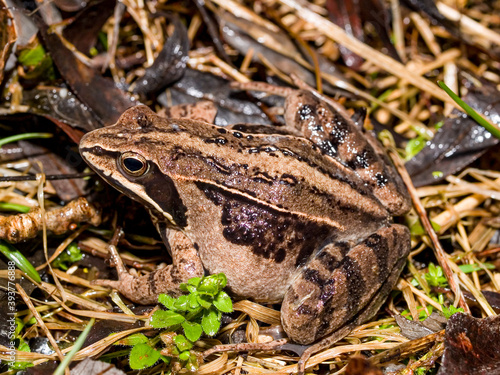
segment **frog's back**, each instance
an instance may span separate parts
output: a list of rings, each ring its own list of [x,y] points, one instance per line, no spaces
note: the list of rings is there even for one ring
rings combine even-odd
[[[386,210],[367,188],[354,171],[344,166],[334,159],[322,153],[320,149],[307,139],[291,135],[273,134],[250,134],[222,128],[214,125],[178,120],[168,120],[188,129],[180,138],[168,156],[164,155],[159,164],[160,168],[171,176],[174,181],[192,182],[207,196],[213,197],[220,195],[230,196],[234,199],[265,207],[272,211],[291,214],[332,228],[348,239],[353,232],[356,238],[363,232],[370,233],[387,220],[388,214]]]

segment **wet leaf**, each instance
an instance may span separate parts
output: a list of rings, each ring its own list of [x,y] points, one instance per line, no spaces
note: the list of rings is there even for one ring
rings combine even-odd
[[[99,128],[100,124],[88,109],[88,107],[81,101],[64,85],[51,85],[50,87],[38,86],[30,90],[25,90],[23,94],[23,104],[27,106],[30,113],[36,114],[44,117],[53,122],[69,135],[77,144],[83,134],[78,129],[88,131]]]
[[[199,323],[184,321],[182,324],[182,328],[184,329],[184,333],[187,339],[193,342],[197,341],[200,337],[203,331],[202,327]]]
[[[230,86],[230,81],[224,79],[208,73],[205,73],[190,69],[187,69],[183,78],[176,83],[168,90],[171,94],[173,105],[198,102],[202,99],[212,101],[217,107],[217,115],[215,119],[215,124],[224,126],[229,124],[242,123],[265,124],[270,124],[270,122],[262,110],[247,97],[236,96],[233,89]],[[157,99],[166,107],[170,106],[166,94],[161,94]]]
[[[112,80],[102,76],[99,72],[89,67],[76,58],[72,51],[67,48],[57,34],[49,32],[48,28],[37,14],[33,13],[33,18],[38,26],[45,46],[49,52],[59,72],[76,96],[87,106],[89,111],[94,115],[96,120],[102,125],[115,123],[123,112],[130,107],[137,104],[135,100],[125,92],[118,88]]]
[[[222,291],[216,295],[216,297],[213,302],[214,306],[220,311],[222,312],[229,313],[233,311],[231,298],[229,296],[226,292]]]
[[[411,9],[424,14],[431,20],[432,24],[441,26],[448,30],[453,36],[458,36],[460,33],[457,27],[453,22],[448,20],[444,15],[440,13],[436,5],[434,0],[402,0],[401,3],[407,7]]]
[[[134,346],[141,343],[146,343],[149,341],[147,337],[143,334],[139,333],[137,333],[115,342],[114,345],[119,345]]]
[[[204,312],[201,325],[202,325],[203,330],[209,337],[213,336],[219,331],[220,325],[221,323],[219,318],[219,314],[216,309],[212,307]]]
[[[221,21],[221,30],[224,40],[231,46],[239,51],[244,56],[251,48],[254,52],[252,60],[262,64],[262,55],[269,62],[287,75],[293,74],[310,85],[316,87],[316,78],[311,65],[306,61],[307,56],[303,57],[301,53],[287,34],[279,30],[275,30],[271,31],[263,27],[246,20],[235,17],[227,12],[220,13]],[[349,81],[330,61],[320,54],[317,54],[320,71],[324,74],[329,75],[346,82]],[[348,97],[352,95],[336,87],[323,79],[323,89],[325,93],[334,94],[342,93]]]
[[[429,317],[422,321],[416,321],[410,320],[401,315],[397,315],[395,318],[396,322],[401,330],[401,334],[407,338],[411,340],[417,339],[441,330],[446,326],[446,319],[441,315],[437,313],[433,312]]]
[[[451,375],[486,374],[491,375],[500,374],[500,316],[478,319],[463,313],[457,313],[450,318],[446,329],[445,340],[445,348],[441,367],[437,374],[440,375]]]
[[[400,59],[390,39],[390,32],[388,12],[381,1],[377,0],[348,0],[344,1],[328,0],[326,6],[330,20],[345,30],[350,35],[362,41],[366,39],[363,27],[366,23],[370,23],[375,29],[378,37],[393,58],[399,61]],[[339,45],[339,50],[347,66],[358,71],[364,61],[362,57],[353,53],[343,45]]]
[[[413,183],[416,187],[430,184],[441,181],[447,176],[457,172],[465,167],[484,153],[491,147],[498,144],[499,140],[491,135],[488,131],[478,124],[471,118],[460,111],[454,110],[451,116],[445,120],[443,125],[437,132],[433,139],[427,142],[426,146],[414,157],[406,163],[406,167],[412,178]],[[463,98],[475,110],[484,114],[495,124],[500,124],[500,101],[498,92],[494,86],[487,84],[480,88],[471,88],[468,94]]]
[[[184,74],[188,58],[189,45],[189,41],[186,28],[179,19],[178,17],[170,17],[175,28],[173,34],[167,40],[161,51],[151,66],[147,68],[144,75],[135,82],[134,92],[142,94],[155,93],[170,84],[180,79]]]
[[[98,375],[102,374],[111,375],[124,375],[126,373],[118,369],[114,366],[106,362],[93,360],[89,358],[87,358],[82,361],[78,363],[75,367],[71,369],[71,375]]]
[[[194,346],[193,345],[190,341],[187,340],[185,336],[181,335],[178,335],[174,336],[173,340],[178,349],[182,352],[190,349]]]

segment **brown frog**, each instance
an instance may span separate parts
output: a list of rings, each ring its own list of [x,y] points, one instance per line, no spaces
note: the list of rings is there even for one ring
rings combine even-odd
[[[222,272],[227,276],[229,289],[234,296],[267,302],[282,302],[281,314],[284,330],[294,342],[308,344],[340,330],[345,334],[354,326],[372,317],[384,301],[399,277],[410,248],[410,237],[407,227],[391,223],[391,216],[404,214],[411,208],[406,189],[377,142],[343,111],[336,110],[310,92],[288,90],[285,111],[286,126],[279,128],[258,125],[216,126],[200,119],[164,119],[145,106],[133,107],[125,112],[115,125],[93,131],[84,136],[80,145],[81,155],[100,176],[123,193],[143,203],[148,209],[172,257],[173,264],[139,278],[121,271],[118,281],[100,281],[105,285],[116,288],[128,298],[142,304],[155,303],[159,293],[179,293],[178,285],[192,277]]]

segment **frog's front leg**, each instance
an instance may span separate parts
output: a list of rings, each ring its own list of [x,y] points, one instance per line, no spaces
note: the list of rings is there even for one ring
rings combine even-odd
[[[180,294],[179,285],[184,282],[193,277],[201,277],[204,273],[203,267],[197,251],[194,247],[192,241],[183,233],[177,230],[169,229],[164,228],[162,234],[164,241],[168,241],[168,245],[172,256],[172,264],[142,276],[138,276],[128,273],[124,267],[117,267],[119,281],[107,280],[95,280],[95,283],[99,285],[108,286],[117,290],[132,301],[141,304],[156,304],[159,293],[165,293],[173,295]]]
[[[342,331],[340,339],[351,331],[342,329],[347,326],[360,324],[373,316],[383,303],[395,284],[403,267],[410,248],[410,231],[404,226],[395,224],[379,230],[360,243],[352,247],[347,243],[337,243],[328,245],[303,269],[286,294],[282,305],[281,314],[283,327],[293,341],[303,344],[309,344],[327,335]]]

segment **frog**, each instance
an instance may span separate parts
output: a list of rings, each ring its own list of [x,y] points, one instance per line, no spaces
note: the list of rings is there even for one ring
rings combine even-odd
[[[82,157],[98,175],[122,193],[143,204],[148,210],[172,258],[172,264],[140,276],[121,271],[118,280],[98,280],[99,284],[114,288],[136,304],[155,304],[160,293],[179,295],[179,285],[193,277],[221,273],[226,275],[228,292],[236,298],[266,303],[281,303],[281,324],[291,342],[307,345],[342,331],[343,337],[356,325],[362,323],[375,315],[397,282],[410,250],[410,234],[407,227],[393,222],[393,218],[409,211],[411,204],[405,185],[375,137],[363,127],[362,116],[354,116],[342,107],[307,90],[290,89],[285,91],[284,126],[241,124],[222,127],[213,124],[214,110],[206,103],[200,103],[201,111],[179,110],[171,117],[160,116],[146,106],[138,105],[124,112],[116,124],[91,131],[82,138],[79,146]]]

